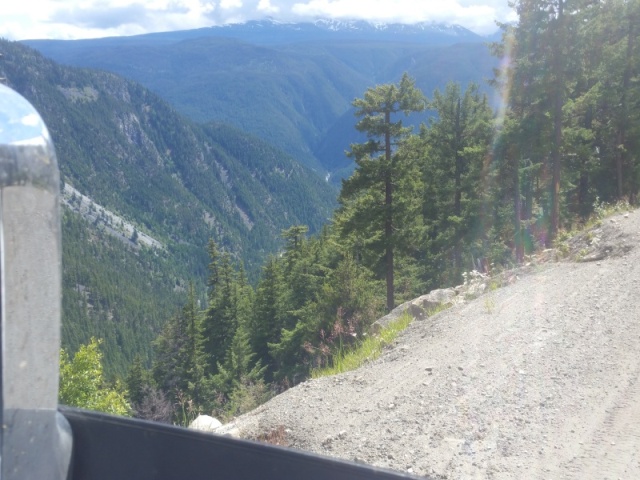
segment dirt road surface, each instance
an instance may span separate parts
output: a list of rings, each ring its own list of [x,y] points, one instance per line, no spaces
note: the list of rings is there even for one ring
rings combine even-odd
[[[284,425],[289,446],[434,478],[471,479],[640,479],[640,248],[635,248],[640,238],[640,212],[633,212],[604,220],[603,226],[571,245],[572,251],[588,262],[563,261],[540,263],[514,283],[421,321],[415,321],[380,358],[348,374],[307,381],[283,393],[234,423],[244,437],[251,438]]]

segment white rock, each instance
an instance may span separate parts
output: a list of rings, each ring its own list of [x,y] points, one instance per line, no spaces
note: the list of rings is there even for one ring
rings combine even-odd
[[[188,425],[190,429],[193,429],[208,432],[215,432],[218,428],[222,426],[222,423],[218,420],[210,416],[206,415],[200,415]]]

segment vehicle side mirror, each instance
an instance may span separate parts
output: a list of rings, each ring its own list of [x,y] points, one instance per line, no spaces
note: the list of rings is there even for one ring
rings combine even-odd
[[[70,462],[72,441],[68,421],[57,411],[58,403],[61,291],[61,241],[59,211],[59,176],[55,152],[47,129],[40,116],[29,102],[8,87],[0,85],[0,353],[0,417],[2,428],[0,435],[0,479],[43,479],[62,480],[67,478]]]

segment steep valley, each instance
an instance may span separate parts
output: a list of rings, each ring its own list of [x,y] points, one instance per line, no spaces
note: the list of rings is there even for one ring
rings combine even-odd
[[[64,346],[74,350],[94,335],[105,339],[104,348],[109,372],[123,374],[136,353],[149,360],[151,342],[164,322],[180,307],[189,281],[194,281],[204,301],[208,259],[205,246],[211,237],[245,267],[249,280],[256,278],[265,259],[282,247],[281,230],[300,223],[317,232],[330,216],[335,204],[336,190],[309,169],[281,151],[234,128],[219,124],[197,125],[178,114],[172,107],[142,86],[109,73],[61,66],[22,44],[2,40],[0,44],[0,75],[8,85],[29,100],[44,118],[54,142],[64,185],[77,191],[76,201],[95,208],[89,223],[70,211],[63,223],[63,237],[68,239],[63,262],[65,279]],[[136,231],[142,242],[131,246],[104,231],[107,219],[117,215],[128,235]],[[126,276],[132,268],[138,272],[128,277],[128,291],[117,293],[119,276]],[[164,247],[138,247],[148,237]]]
[[[24,42],[62,63],[111,71],[139,82],[166,100],[181,113],[196,121],[219,121],[233,125],[265,140],[317,171],[331,173],[335,183],[348,174],[351,163],[344,155],[351,143],[361,140],[353,126],[355,122],[351,102],[368,88],[378,84],[397,81],[406,70],[428,97],[451,81],[465,85],[475,81],[491,97],[493,93],[486,80],[492,78],[497,59],[492,56],[484,38],[460,27],[435,25],[392,25],[382,28],[363,22],[324,22],[320,20],[314,24],[283,24],[276,22],[256,22],[180,32],[171,32],[120,38],[71,41],[36,40]],[[419,116],[407,121],[417,126],[426,116]]]

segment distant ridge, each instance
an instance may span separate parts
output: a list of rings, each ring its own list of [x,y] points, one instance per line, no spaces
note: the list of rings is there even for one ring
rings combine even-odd
[[[496,61],[485,44],[488,40],[460,26],[422,22],[411,25],[406,24],[320,19],[297,24],[266,19],[185,31],[158,33],[137,36],[68,41],[23,41],[59,63],[111,71],[141,83],[167,100],[181,113],[198,122],[223,122],[250,133],[282,150],[336,184],[348,173],[352,163],[344,154],[351,143],[358,141],[351,102],[372,85],[397,81],[405,71],[416,79],[416,85],[428,95],[452,81],[465,85],[471,82],[479,83],[491,94],[484,80],[492,76]],[[423,115],[412,120],[414,125],[425,119]]]
[[[281,35],[286,34],[288,43],[297,35],[305,39],[321,40],[344,39],[361,40],[408,41],[421,43],[440,44],[483,41],[484,38],[459,25],[441,24],[430,22],[421,22],[414,24],[369,22],[361,20],[339,20],[322,18],[311,22],[283,22],[272,19],[258,20],[212,27],[203,30],[209,30],[214,34],[222,33],[235,38],[249,39],[253,40],[251,33],[259,30],[261,38],[265,41],[265,37],[271,37],[272,41],[277,41]]]
[[[261,20],[253,20],[241,23],[233,23],[196,29],[153,33],[131,36],[76,40],[70,42],[77,45],[159,45],[203,37],[225,37],[238,39],[259,45],[272,45],[297,41],[331,41],[340,40],[375,41],[444,45],[456,43],[478,43],[487,39],[459,25],[425,22],[411,24],[371,22],[360,20],[340,20],[320,18],[313,21],[301,22],[284,22],[269,18]],[[44,43],[49,45],[57,43],[69,45],[70,41],[60,40],[25,40],[23,43],[39,49]]]

